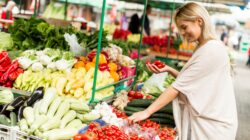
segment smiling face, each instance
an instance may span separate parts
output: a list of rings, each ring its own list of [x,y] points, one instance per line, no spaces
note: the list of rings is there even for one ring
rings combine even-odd
[[[183,37],[185,39],[189,42],[194,42],[199,40],[202,36],[202,19],[198,18],[197,19],[193,21],[189,21],[181,19],[177,19],[177,25],[179,32]]]

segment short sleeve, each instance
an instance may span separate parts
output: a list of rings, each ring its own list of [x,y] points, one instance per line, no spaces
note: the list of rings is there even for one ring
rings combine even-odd
[[[223,56],[223,54],[220,54],[220,50],[218,50],[218,48],[211,46],[213,47],[208,46],[204,46],[203,50],[198,50],[200,51],[192,60],[188,65],[179,75],[176,80],[172,85],[172,86],[180,92],[186,95],[192,94],[196,92],[202,92],[202,90],[206,90],[208,89],[204,89],[204,85],[209,84],[209,80],[210,82],[212,78],[213,80],[213,72],[225,63]]]

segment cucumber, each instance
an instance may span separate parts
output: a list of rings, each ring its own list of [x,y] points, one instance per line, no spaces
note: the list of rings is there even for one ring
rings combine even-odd
[[[151,117],[149,118],[151,121],[158,122],[156,123],[167,125],[165,124],[171,125],[175,125],[175,124],[174,120],[164,119],[160,118]]]
[[[133,100],[127,104],[127,106],[138,107],[142,107],[143,108],[147,107],[153,103],[155,101],[152,99],[136,99],[134,100]]]
[[[125,111],[126,115],[129,116],[130,116],[134,113],[136,112],[129,111]]]
[[[168,105],[165,107],[156,112],[156,113],[160,113],[173,115],[172,105],[170,105],[172,104]],[[127,106],[123,109],[126,111],[138,112],[141,111],[145,110],[146,108],[139,107]]]
[[[173,115],[161,113],[153,113],[155,114],[151,115],[151,117],[156,118],[164,119],[173,120],[174,122],[174,118]]]
[[[153,118],[164,119],[165,121],[165,119],[174,121],[174,119],[173,115],[168,114],[164,113],[154,113],[154,114],[150,116]],[[125,110],[125,112],[127,116],[131,116],[133,113],[138,112],[138,111]]]
[[[145,110],[147,108],[136,107],[126,106],[125,108],[124,106],[124,111],[128,111],[137,112]]]

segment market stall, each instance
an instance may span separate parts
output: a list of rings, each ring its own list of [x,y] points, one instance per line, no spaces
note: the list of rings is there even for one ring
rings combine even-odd
[[[121,46],[113,44],[106,37],[106,33],[103,29],[103,25],[105,13],[106,0],[103,0],[101,20],[99,30],[93,33],[87,33],[77,30],[71,26],[60,27],[52,25],[42,19],[31,18],[26,20],[21,19],[15,20],[13,25],[10,26],[9,33],[0,32],[0,37],[1,41],[0,46],[0,107],[0,138],[4,140],[23,139],[49,139],[53,140],[58,139],[102,139],[108,136],[113,139],[136,140],[166,139],[173,140],[176,136],[175,127],[171,105],[165,107],[147,120],[130,126],[126,118],[133,113],[144,109],[148,106],[161,94],[162,90],[171,84],[175,80],[167,75],[162,76],[162,83],[160,87],[155,85],[151,86],[149,78],[151,74],[147,69],[145,64],[138,56],[133,59],[130,57],[132,52],[125,46]],[[142,32],[139,36],[139,44],[136,50],[140,55],[142,39]],[[166,65],[160,61],[153,62],[160,67]],[[142,21],[142,25],[144,24],[145,12],[144,8],[144,17]]]

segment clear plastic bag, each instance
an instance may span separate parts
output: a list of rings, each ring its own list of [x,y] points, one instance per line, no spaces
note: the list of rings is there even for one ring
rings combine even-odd
[[[65,33],[64,36],[65,39],[68,43],[70,47],[70,51],[76,56],[85,56],[86,54],[86,49],[84,48],[78,43],[76,35],[74,34],[71,35],[67,33]]]

